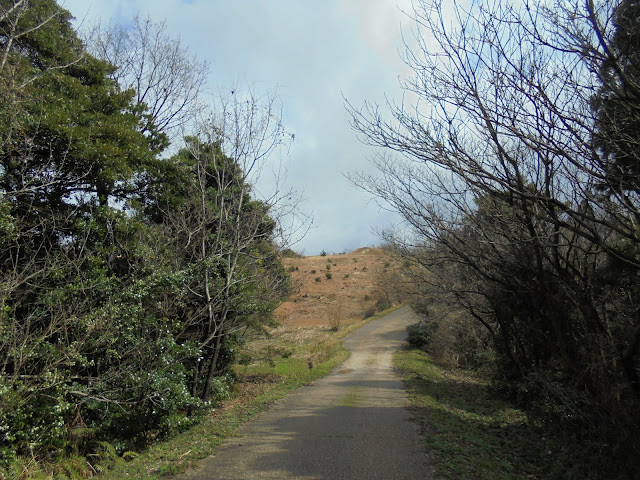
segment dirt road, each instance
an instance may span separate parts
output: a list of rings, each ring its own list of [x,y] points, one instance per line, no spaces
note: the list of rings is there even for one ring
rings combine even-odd
[[[428,479],[430,475],[417,427],[409,421],[410,413],[405,409],[406,399],[401,382],[394,373],[392,366],[393,351],[400,347],[406,335],[405,326],[415,322],[414,314],[407,306],[363,327],[345,339],[345,346],[353,352],[351,358],[332,374],[288,396],[241,430],[198,468],[181,477],[185,479],[214,480],[299,479],[327,480]]]

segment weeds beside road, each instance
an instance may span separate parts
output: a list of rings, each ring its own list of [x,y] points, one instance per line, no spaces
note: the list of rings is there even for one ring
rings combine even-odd
[[[303,329],[304,334],[296,334],[296,330],[282,329],[271,335],[268,339],[252,342],[249,346],[252,351],[254,362],[244,365],[236,365],[238,379],[231,398],[223,403],[213,414],[191,429],[166,441],[153,446],[137,457],[127,462],[114,456],[111,470],[102,477],[107,480],[130,478],[141,480],[157,479],[180,473],[212,453],[213,449],[233,434],[238,427],[291,391],[329,373],[334,368],[348,358],[349,354],[342,344],[342,338],[366,323],[400,307],[394,307],[337,332],[327,329],[313,328]],[[264,355],[256,355],[259,351],[268,352]],[[313,364],[310,369],[309,358]]]
[[[508,480],[530,479],[559,480],[588,480],[620,478],[610,476],[607,472],[614,469],[607,458],[585,457],[586,446],[589,440],[578,438],[514,406],[491,388],[488,380],[476,372],[439,365],[420,349],[402,350],[396,354],[395,364],[403,372],[412,410],[422,428],[427,449],[439,479]]]

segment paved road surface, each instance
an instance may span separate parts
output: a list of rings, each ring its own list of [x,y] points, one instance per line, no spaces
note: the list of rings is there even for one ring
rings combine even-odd
[[[406,326],[416,321],[413,313],[407,306],[366,325],[345,339],[344,344],[352,353],[351,358],[330,375],[291,394],[244,427],[212,456],[205,460],[198,469],[189,471],[182,479],[217,480],[297,479],[314,480],[401,480],[407,479],[425,480],[431,477],[417,427],[409,421],[410,413],[405,409],[406,399],[401,382],[394,373],[392,366],[393,351],[399,347],[406,336]]]

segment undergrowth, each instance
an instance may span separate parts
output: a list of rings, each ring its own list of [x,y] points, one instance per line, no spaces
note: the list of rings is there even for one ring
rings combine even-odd
[[[476,372],[438,364],[425,352],[415,348],[398,352],[394,360],[404,374],[412,411],[423,430],[424,440],[438,478],[448,479],[499,480],[537,479],[542,480],[578,480],[631,479],[603,456],[587,455],[589,438],[581,438],[515,406],[492,389],[488,380]]]
[[[160,441],[142,452],[127,452],[123,455],[118,455],[114,447],[105,441],[90,459],[76,456],[55,459],[45,464],[28,458],[21,458],[11,466],[11,471],[0,472],[0,480],[49,480],[56,479],[67,480],[86,479],[99,475],[100,479],[110,480],[133,478],[140,480],[158,479],[181,473],[212,453],[213,449],[233,434],[238,427],[291,391],[329,373],[350,355],[340,342],[343,337],[365,324],[398,308],[398,306],[351,325],[337,332],[320,328],[309,329],[301,340],[295,340],[290,331],[249,342],[253,349],[241,353],[234,371],[237,380],[232,388],[231,397],[189,429],[166,440]]]

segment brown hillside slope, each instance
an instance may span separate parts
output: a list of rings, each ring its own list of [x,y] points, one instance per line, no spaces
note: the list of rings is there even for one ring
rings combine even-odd
[[[339,321],[340,326],[349,325],[378,310],[400,301],[399,295],[391,288],[393,275],[392,260],[382,248],[361,248],[347,254],[342,254],[282,259],[292,278],[293,292],[288,301],[282,303],[275,312],[275,319],[284,326],[331,326],[332,322]]]

